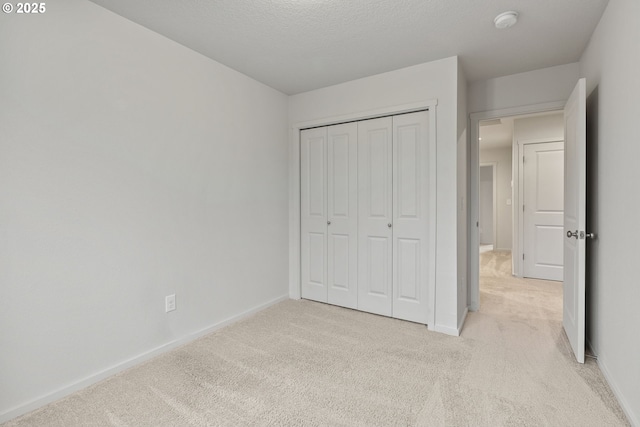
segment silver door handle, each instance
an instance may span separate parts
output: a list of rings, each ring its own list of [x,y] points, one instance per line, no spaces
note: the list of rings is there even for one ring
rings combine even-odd
[[[567,231],[567,236],[568,238],[575,237],[577,240],[578,238],[578,231],[576,230],[575,232]]]
[[[392,227],[392,223],[388,223],[388,227],[391,228]]]

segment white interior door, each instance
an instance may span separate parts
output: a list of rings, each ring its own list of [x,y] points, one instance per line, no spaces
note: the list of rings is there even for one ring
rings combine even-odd
[[[392,117],[386,117],[358,122],[358,291],[358,309],[382,315],[391,316],[392,312],[392,162]]]
[[[563,229],[564,193],[564,142],[552,142],[525,144],[523,156],[523,188],[524,192],[523,199],[524,205],[523,238],[524,256],[523,273],[524,277],[559,281],[563,281],[563,253],[564,233]]]
[[[564,109],[565,125],[565,173],[564,177],[565,187],[564,214],[564,273],[563,296],[563,325],[575,355],[578,362],[584,363],[585,337],[585,236],[586,214],[586,82],[584,78],[579,80]]]
[[[327,147],[328,163],[328,269],[328,303],[350,308],[357,308],[357,276],[358,262],[357,258],[358,250],[357,232],[358,222],[357,212],[358,208],[357,143],[358,123],[349,123],[341,125],[329,126],[328,131]]]
[[[429,309],[428,303],[429,265],[429,224],[435,219],[429,217],[429,133],[429,112],[421,112],[393,116],[393,218],[392,225],[393,247],[393,317],[427,324]]]
[[[326,150],[327,136],[327,127],[301,131],[301,274],[301,297],[322,302],[327,302],[327,168]]]

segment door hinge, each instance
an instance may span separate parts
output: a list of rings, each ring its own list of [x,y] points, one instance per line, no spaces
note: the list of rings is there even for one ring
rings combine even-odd
[[[523,163],[525,163],[525,156],[523,156]]]
[[[525,255],[523,252],[522,259],[525,260]]]
[[[523,203],[523,208],[522,209],[524,213],[525,211],[525,206]]]

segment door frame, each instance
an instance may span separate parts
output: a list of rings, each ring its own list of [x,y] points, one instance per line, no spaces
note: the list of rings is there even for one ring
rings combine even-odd
[[[548,103],[534,104],[517,107],[479,112],[470,114],[470,143],[469,147],[470,153],[470,211],[468,227],[468,269],[469,273],[468,288],[468,306],[471,311],[477,311],[480,305],[479,278],[479,235],[478,231],[479,211],[479,121],[529,114],[563,110],[566,101],[557,101]],[[515,241],[512,247],[517,246]]]
[[[437,239],[436,230],[436,144],[437,100],[431,99],[420,102],[393,106],[383,108],[340,115],[308,121],[295,123],[290,126],[289,145],[289,298],[294,299],[301,299],[301,233],[300,190],[300,130],[308,128],[327,126],[343,123],[413,112],[428,110],[430,118],[429,153],[430,160],[429,183],[429,217],[435,219],[430,222],[429,236],[434,236],[428,249],[432,255],[429,261],[429,300],[430,304],[427,324],[430,331],[435,327],[435,308],[436,300],[435,285],[436,263],[436,243]]]
[[[524,198],[520,196],[524,194],[524,164],[523,159],[525,146],[531,144],[558,142],[564,142],[564,139],[560,139],[556,138],[540,138],[514,141],[517,146],[517,156],[518,161],[514,164],[514,169],[517,167],[512,176],[517,177],[514,181],[513,191],[514,201],[513,206],[517,207],[514,217],[514,232],[513,246],[518,251],[512,251],[514,260],[513,265],[513,274],[518,277],[524,277],[524,263],[522,259],[524,252],[524,214],[523,210]]]
[[[493,233],[493,241],[494,249],[497,249],[497,181],[496,177],[497,169],[497,162],[484,162],[479,164],[479,169],[483,167],[492,167],[492,205],[493,203],[492,211]]]

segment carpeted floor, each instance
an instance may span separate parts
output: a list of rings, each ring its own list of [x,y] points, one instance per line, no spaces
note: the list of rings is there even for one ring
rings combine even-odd
[[[8,423],[4,426],[240,426],[246,425],[335,426],[507,426],[612,426],[629,425],[593,359],[582,365],[575,363],[561,324],[561,283],[511,278],[509,253],[492,251],[481,254],[481,311],[469,315],[461,338],[429,332],[425,326],[307,301],[285,301],[253,316]]]

